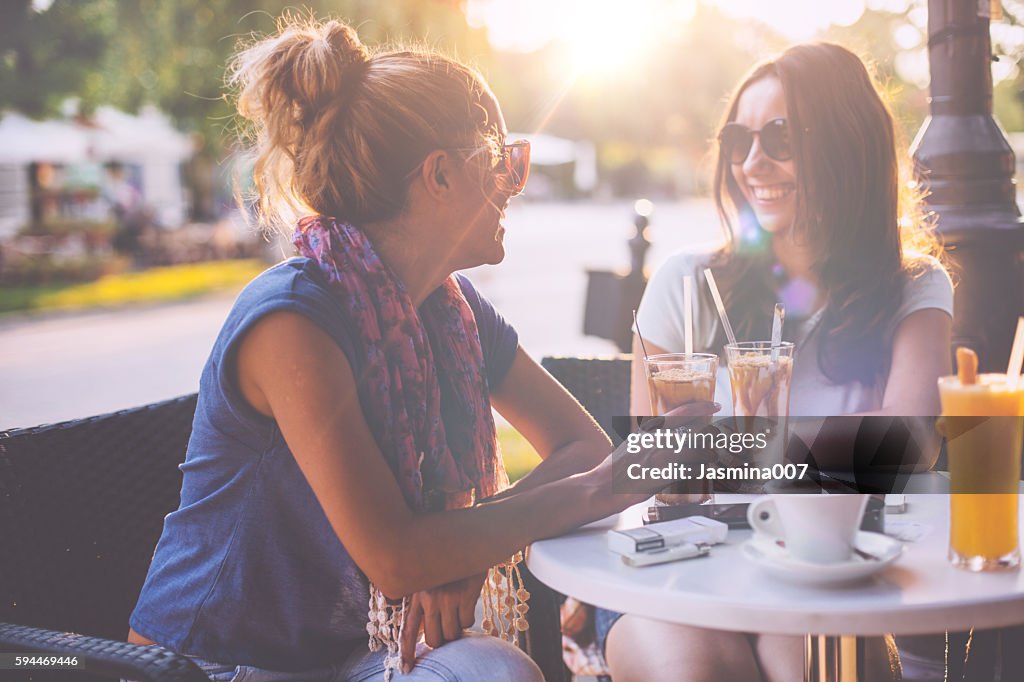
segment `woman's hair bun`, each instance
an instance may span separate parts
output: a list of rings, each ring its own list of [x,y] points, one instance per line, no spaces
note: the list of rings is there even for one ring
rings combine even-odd
[[[258,122],[266,122],[286,112],[297,122],[306,121],[315,116],[332,99],[341,95],[359,78],[369,61],[370,53],[353,28],[338,20],[322,22],[285,15],[279,21],[278,31],[274,36],[255,43],[238,55],[233,65],[231,82],[239,88],[239,110],[244,116]]]
[[[243,47],[233,62],[229,83],[236,88],[238,112],[249,124],[240,123],[240,132],[251,140],[252,186],[260,223],[273,229],[291,226],[300,215],[320,214],[362,226],[397,216],[406,203],[410,175],[432,149],[475,147],[488,141],[497,104],[479,74],[455,60],[431,51],[385,48],[366,49],[351,26],[339,20],[317,21],[314,17],[290,13],[279,20],[276,33]]]
[[[352,27],[337,20],[330,20],[322,28],[325,39],[338,54],[343,61],[349,64],[361,65],[367,62],[370,56],[367,48],[360,40],[356,32]]]

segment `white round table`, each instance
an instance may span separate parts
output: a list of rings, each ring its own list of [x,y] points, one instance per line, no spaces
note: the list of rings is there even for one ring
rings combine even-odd
[[[727,542],[713,547],[709,557],[640,568],[627,567],[606,545],[606,530],[640,526],[645,503],[564,536],[534,543],[528,554],[528,567],[538,579],[558,591],[594,605],[664,621],[724,630],[808,636],[807,679],[855,680],[857,636],[930,634],[979,626],[990,628],[1024,624],[1024,572],[971,573],[953,567],[947,560],[948,536],[948,494],[907,494],[907,513],[886,515],[887,526],[908,522],[927,526],[925,536],[906,544],[901,558],[865,582],[841,587],[809,587],[778,580],[741,556],[740,545],[750,537],[750,530],[730,530]],[[719,496],[724,503],[737,497]]]

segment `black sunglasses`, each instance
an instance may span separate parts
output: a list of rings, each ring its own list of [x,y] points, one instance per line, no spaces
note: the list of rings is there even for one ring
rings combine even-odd
[[[783,118],[777,118],[769,121],[759,130],[752,130],[747,126],[734,122],[727,123],[722,129],[718,136],[722,154],[733,164],[741,164],[745,162],[752,147],[755,135],[759,137],[762,150],[768,157],[777,161],[787,161],[792,159],[792,152],[788,121]]]

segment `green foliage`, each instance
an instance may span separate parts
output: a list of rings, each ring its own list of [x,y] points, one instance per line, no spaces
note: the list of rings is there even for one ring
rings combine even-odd
[[[113,0],[56,0],[44,13],[32,10],[31,0],[5,0],[0,5],[0,109],[11,108],[37,118],[53,115],[67,96],[78,94],[81,83],[100,67],[113,33]]]
[[[33,11],[30,0],[6,0],[0,4],[0,108],[12,108],[36,117],[55,116],[66,97],[78,97],[85,114],[100,104],[111,104],[132,113],[148,102],[167,112],[182,128],[202,134],[209,152],[218,153],[230,143],[232,108],[224,88],[225,69],[242,40],[274,31],[276,19],[285,7],[278,1],[264,0],[57,0],[44,12]],[[417,39],[454,52],[457,46],[485,45],[483,34],[471,35],[458,2],[402,0],[380,3],[363,0],[312,0],[290,7],[293,12],[339,17],[357,25],[365,42]]]

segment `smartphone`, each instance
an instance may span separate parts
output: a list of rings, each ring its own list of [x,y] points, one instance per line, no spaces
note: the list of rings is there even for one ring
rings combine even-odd
[[[695,503],[667,506],[650,506],[643,518],[644,525],[691,516],[706,516],[727,524],[730,529],[750,529],[747,519],[748,503],[706,504]],[[861,526],[861,530],[884,533],[884,524],[885,502],[882,496],[873,495],[869,496]]]
[[[730,528],[744,529],[750,527],[747,521],[747,513],[748,503],[708,504],[701,504],[694,503],[668,506],[650,506],[644,516],[644,524],[654,523],[692,516],[706,516],[724,523]]]

